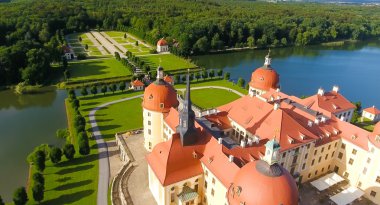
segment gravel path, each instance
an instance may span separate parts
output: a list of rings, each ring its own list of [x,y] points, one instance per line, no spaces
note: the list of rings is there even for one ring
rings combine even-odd
[[[142,97],[144,95],[138,95],[136,96],[122,99],[106,103],[94,108],[89,114],[89,120],[91,123],[92,130],[98,146],[99,158],[99,175],[97,195],[97,205],[108,205],[108,190],[110,178],[110,169],[109,162],[107,145],[102,137],[96,121],[96,112],[101,109],[110,105],[117,103]]]

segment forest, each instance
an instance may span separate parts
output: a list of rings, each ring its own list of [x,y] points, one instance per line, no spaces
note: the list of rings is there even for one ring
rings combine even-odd
[[[29,84],[44,84],[51,76],[54,71],[51,67],[52,63],[61,63],[62,47],[65,43],[64,35],[71,33],[93,29],[114,30],[127,31],[140,37],[153,44],[161,37],[165,37],[170,44],[172,53],[183,56],[203,54],[215,50],[237,47],[252,47],[263,48],[267,47],[300,46],[343,40],[362,40],[380,37],[380,6],[341,5],[308,3],[270,3],[246,1],[216,0],[80,0],[19,0],[0,4],[0,86],[7,85],[13,85],[23,81]]]

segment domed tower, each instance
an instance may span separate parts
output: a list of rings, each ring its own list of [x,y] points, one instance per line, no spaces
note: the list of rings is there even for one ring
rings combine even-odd
[[[275,89],[279,88],[279,75],[271,66],[270,49],[267,55],[266,55],[264,64],[262,67],[258,68],[253,72],[251,76],[251,80],[249,83],[249,94],[250,96],[254,96],[263,94],[271,89],[271,88]]]
[[[143,116],[144,138],[144,145],[147,150],[151,151],[155,145],[163,141],[163,124],[164,118],[169,112],[172,107],[176,108],[179,103],[177,99],[177,95],[175,90],[172,85],[169,84],[163,80],[164,76],[162,67],[158,67],[157,72],[157,79],[146,88],[144,94],[142,105],[143,109]]]
[[[259,205],[263,204],[268,205],[298,205],[298,201],[299,197],[296,182],[287,170],[281,166],[277,164],[280,146],[275,140],[269,140],[266,145],[266,151],[264,159],[250,162],[242,167],[235,176],[233,182],[228,190],[227,200],[229,205]]]

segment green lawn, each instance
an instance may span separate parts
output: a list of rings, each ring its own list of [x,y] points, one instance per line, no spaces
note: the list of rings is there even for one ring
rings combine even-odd
[[[71,73],[70,81],[80,81],[95,80],[114,77],[119,77],[131,75],[130,71],[118,61],[112,58],[108,59],[93,60],[74,62],[69,64],[69,68]]]
[[[208,89],[191,90],[191,99],[194,104],[202,108],[206,109],[215,108],[233,101],[239,98],[240,96],[232,92],[226,91],[228,90],[217,89],[208,88]]]
[[[373,122],[369,119],[365,118],[364,117],[362,122],[354,123],[356,126],[361,127],[361,128],[366,130],[370,132],[372,132],[376,123]]]
[[[221,86],[225,87],[230,88],[239,92],[246,95],[247,93],[248,95],[248,90],[242,88],[236,85],[229,81],[217,79],[213,79],[215,80],[204,80],[206,81],[201,80],[197,81],[195,80],[191,82],[191,87],[195,87],[212,86]],[[174,86],[176,89],[180,88],[184,88],[186,87],[185,84],[177,84]]]
[[[111,37],[124,37],[125,32],[113,31],[106,31],[105,33]]]
[[[196,65],[180,57],[178,57],[172,54],[161,54],[163,55],[158,55],[140,56],[141,60],[145,61],[151,68],[156,68],[160,65],[167,71],[182,69],[190,68],[194,68],[197,66]]]

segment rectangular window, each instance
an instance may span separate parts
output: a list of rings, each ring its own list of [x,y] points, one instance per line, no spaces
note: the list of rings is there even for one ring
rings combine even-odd
[[[343,176],[343,177],[348,178],[349,177],[349,173],[347,172],[345,172]]]
[[[208,176],[208,172],[209,171],[205,170],[205,176]]]
[[[371,161],[371,159],[369,157],[367,160],[367,163],[370,163]]]
[[[318,170],[316,170],[315,173],[316,176],[318,174]]]
[[[355,161],[351,158],[350,157],[349,163],[351,166],[354,162]]]
[[[151,113],[149,112],[146,114],[149,116],[151,116]]]
[[[318,150],[316,149],[314,153],[314,155],[316,155]]]
[[[328,149],[329,151],[331,147],[331,143],[328,147]]]
[[[321,157],[319,157],[318,162],[319,164],[321,161]]]
[[[164,108],[164,103],[160,103],[160,108]]]
[[[205,189],[207,189],[207,182],[206,179],[204,185]]]
[[[324,146],[321,151],[323,154],[324,150]]]
[[[310,144],[307,144],[307,149],[311,148],[310,147]]]
[[[356,155],[357,151],[356,149],[353,149],[352,152],[353,155]]]
[[[290,171],[290,174],[293,175],[295,170],[295,167],[292,167]]]
[[[308,176],[309,179],[311,177],[311,173],[309,173]]]
[[[334,146],[335,147],[337,147],[337,141]]]
[[[346,146],[343,142],[341,145],[341,149],[345,149]]]
[[[148,125],[151,125],[151,121],[148,121]]]
[[[213,188],[211,191],[211,194],[213,197],[215,192]]]
[[[325,159],[326,161],[328,157],[328,154],[326,154]]]
[[[175,193],[173,191],[171,194],[171,202],[174,202],[175,200]]]
[[[370,194],[370,196],[375,197],[376,197],[376,192],[375,191],[371,191]]]
[[[311,165],[312,167],[314,164],[314,160],[313,158]]]
[[[377,176],[376,181],[378,183],[380,183],[380,176]]]
[[[305,159],[307,159],[308,155],[308,153],[305,154]]]
[[[151,135],[151,129],[148,129],[148,134]]]
[[[294,157],[293,158],[293,163],[292,161],[293,164],[297,162],[297,158],[299,157],[296,156]]]
[[[362,173],[365,175],[367,172],[367,168],[366,167],[364,168]]]
[[[324,172],[324,168],[322,168],[322,172]]]
[[[328,168],[329,171],[331,166],[331,165],[329,165]]]
[[[334,157],[335,152],[334,150],[331,156],[332,157]]]
[[[306,163],[303,163],[302,168],[302,170],[304,170],[306,165]]]
[[[215,178],[212,178],[212,184],[215,184]]]
[[[339,152],[338,157],[340,159],[342,159],[343,155],[343,153],[341,152]]]

